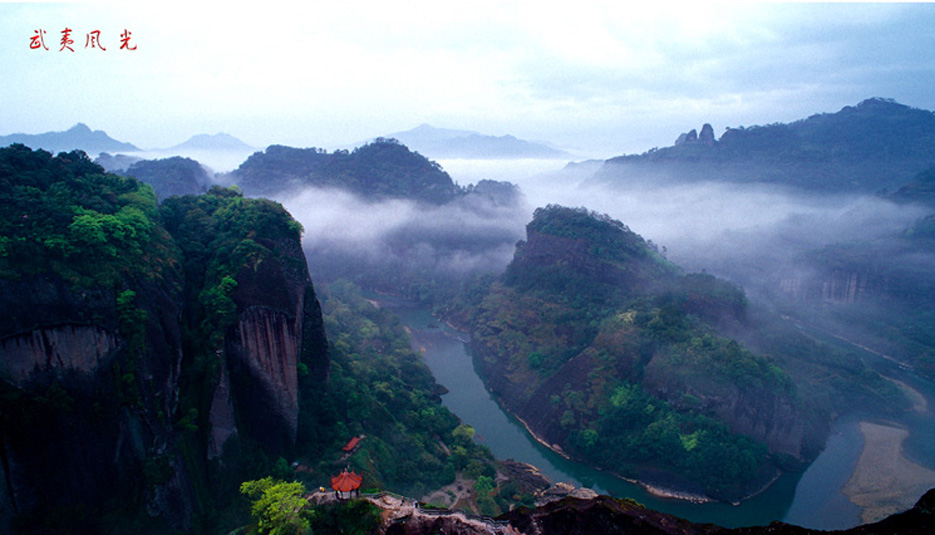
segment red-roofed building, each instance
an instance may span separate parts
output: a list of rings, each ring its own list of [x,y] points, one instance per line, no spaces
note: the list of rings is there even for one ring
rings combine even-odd
[[[359,491],[362,481],[362,476],[352,471],[350,473],[346,468],[338,475],[331,478],[331,487],[336,491],[336,497],[341,498],[343,497],[343,493],[350,493],[357,491],[359,497]]]
[[[343,451],[348,453],[354,451],[357,447],[361,441],[362,437],[353,437],[342,449]]]

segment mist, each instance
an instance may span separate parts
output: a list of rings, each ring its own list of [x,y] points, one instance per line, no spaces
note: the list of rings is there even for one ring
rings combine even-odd
[[[648,175],[632,181],[624,187],[596,184],[590,179],[602,162],[593,161],[567,165],[551,160],[552,170],[543,161],[472,161],[460,160],[449,172],[456,181],[464,183],[490,177],[516,183],[524,195],[525,203],[520,207],[522,224],[529,221],[535,208],[551,204],[588,208],[619,220],[664,251],[667,257],[687,271],[705,271],[733,281],[754,293],[767,286],[775,286],[781,278],[807,275],[801,256],[837,243],[890,241],[931,210],[923,207],[897,204],[876,195],[815,193],[778,185],[729,183],[703,179],[693,183],[673,183]]]
[[[458,184],[469,184],[488,179],[507,181],[517,185],[522,194],[515,202],[502,203],[483,195],[468,194],[442,206],[426,205],[404,200],[366,201],[341,190],[309,188],[279,200],[305,228],[304,244],[313,278],[325,281],[348,277],[368,285],[393,285],[397,291],[415,284],[448,283],[476,275],[502,273],[512,257],[517,240],[525,239],[525,228],[536,208],[552,204],[586,208],[615,217],[646,239],[687,272],[704,271],[729,280],[743,287],[751,297],[778,292],[782,280],[809,277],[809,267],[801,257],[832,244],[886,240],[898,235],[927,212],[921,207],[898,205],[878,196],[813,193],[774,185],[703,181],[687,184],[656,182],[649,176],[620,188],[595,184],[590,179],[601,162],[574,164],[553,160],[443,160],[439,162]]]
[[[389,282],[397,290],[414,284],[464,280],[475,275],[501,272],[511,259],[516,241],[523,237],[526,210],[521,199],[506,204],[481,194],[468,194],[444,205],[428,205],[406,200],[367,201],[342,190],[309,187],[296,195],[278,199],[305,228],[303,243],[312,276],[328,281],[340,278],[351,278],[363,283],[385,287]]]

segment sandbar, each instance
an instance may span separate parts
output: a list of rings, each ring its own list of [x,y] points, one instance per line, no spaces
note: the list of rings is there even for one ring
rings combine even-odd
[[[862,508],[861,523],[871,523],[890,515],[910,509],[927,490],[935,487],[935,471],[931,470],[912,462],[905,458],[902,445],[909,432],[906,428],[863,421],[859,425],[865,440],[864,448],[860,456],[854,474],[841,490],[850,501]]]

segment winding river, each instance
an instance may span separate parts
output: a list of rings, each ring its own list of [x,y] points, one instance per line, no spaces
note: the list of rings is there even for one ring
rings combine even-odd
[[[852,503],[841,491],[854,472],[863,447],[859,416],[839,420],[834,425],[826,448],[804,473],[784,475],[764,492],[736,506],[719,503],[698,504],[653,496],[638,485],[632,484],[585,465],[567,460],[538,443],[516,419],[504,411],[484,386],[473,364],[464,334],[453,330],[433,318],[428,310],[403,301],[380,296],[380,304],[396,313],[411,332],[414,347],[421,352],[437,381],[449,390],[442,398],[444,405],[475,429],[477,441],[488,446],[497,458],[515,460],[535,465],[555,482],[563,481],[617,497],[629,497],[653,509],[676,515],[694,522],[713,523],[727,527],[762,525],[778,520],[814,529],[845,529],[860,524],[861,508]],[[883,374],[903,382],[923,395],[929,402],[927,411],[908,414],[899,423],[911,431],[904,444],[905,454],[914,462],[929,468],[935,468],[935,420],[931,408],[935,399],[935,385],[920,379],[890,361],[868,354],[868,361]]]

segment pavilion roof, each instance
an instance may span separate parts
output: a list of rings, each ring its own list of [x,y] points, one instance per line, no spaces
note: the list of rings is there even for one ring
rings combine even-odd
[[[360,437],[353,437],[342,449],[346,452],[352,451],[360,443],[361,439]]]
[[[331,485],[334,490],[342,492],[350,492],[359,488],[362,482],[362,476],[352,471],[348,472],[346,468],[339,474],[331,478]]]

